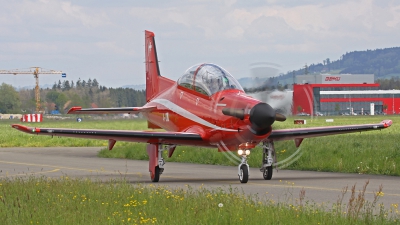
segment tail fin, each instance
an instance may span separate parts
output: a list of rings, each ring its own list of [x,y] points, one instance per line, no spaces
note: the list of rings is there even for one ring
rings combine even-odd
[[[157,55],[155,42],[154,37],[155,36],[153,32],[145,30],[145,52],[146,74],[146,101],[148,102],[159,93],[159,78],[161,77],[159,68]]]

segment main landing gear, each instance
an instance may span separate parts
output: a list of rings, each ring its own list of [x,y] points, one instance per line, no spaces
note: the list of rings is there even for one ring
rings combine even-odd
[[[262,162],[262,166],[260,170],[263,174],[263,178],[266,180],[271,180],[273,172],[273,163],[275,162],[274,157],[275,159],[275,150],[273,142],[264,142],[262,143],[263,153]],[[239,149],[238,152],[239,156],[241,156],[241,162],[238,167],[238,171],[239,181],[242,183],[247,183],[250,175],[249,172],[249,166],[247,162],[247,157],[250,153],[250,149],[244,150]]]
[[[264,142],[262,143],[263,153],[262,162],[262,166],[260,169],[260,170],[263,174],[263,178],[266,180],[271,180],[273,172],[273,170],[272,166],[275,160],[274,161],[275,155],[275,150],[273,142]]]
[[[152,183],[153,182],[158,182],[161,174],[163,173],[164,169],[165,162],[163,156],[162,158],[163,146],[159,144],[148,144],[147,147],[147,152],[149,156],[149,170]]]

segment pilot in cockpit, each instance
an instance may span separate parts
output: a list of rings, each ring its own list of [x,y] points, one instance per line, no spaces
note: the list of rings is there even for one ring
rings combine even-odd
[[[224,86],[220,89],[222,90],[226,89],[230,89],[231,88],[229,84],[229,81],[227,77],[223,76],[222,80],[223,80],[222,86]]]
[[[218,78],[211,78],[210,81],[210,89],[212,93],[212,94],[218,92],[220,89],[220,83]]]
[[[210,89],[212,93],[217,93],[215,92],[221,91],[226,89],[230,89],[232,87],[229,85],[229,81],[227,77],[214,77],[210,79]]]

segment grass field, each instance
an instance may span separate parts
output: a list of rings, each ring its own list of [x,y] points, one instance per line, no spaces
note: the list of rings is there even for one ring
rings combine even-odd
[[[385,119],[393,119],[393,124],[390,128],[379,131],[373,131],[306,139],[302,143],[300,151],[295,146],[292,141],[275,142],[278,161],[283,161],[292,155],[296,151],[300,152],[298,160],[289,165],[282,165],[289,169],[359,173],[394,175],[400,175],[400,143],[397,141],[400,135],[400,116],[350,116],[348,117],[328,117],[334,119],[334,123],[325,123],[327,117],[307,118],[307,125],[293,125],[293,118],[289,118],[286,122],[274,124],[274,129],[334,125],[377,123]],[[62,146],[107,146],[107,141],[67,138],[52,138],[48,136],[36,136],[23,133],[9,127],[14,121],[6,120],[0,122],[0,147],[39,147]],[[49,127],[80,128],[133,130],[146,130],[146,121],[140,120],[94,120],[86,119],[80,123],[73,120],[61,121],[46,121],[40,124],[27,124],[28,126]],[[238,165],[234,160],[230,160],[231,156],[226,153],[220,153],[215,149],[183,146],[179,146],[172,157],[166,161],[185,162],[224,165]],[[98,156],[105,157],[139,159],[144,160],[148,159],[144,144],[140,143],[117,142],[113,150],[109,151],[105,149],[100,152]],[[258,168],[261,164],[261,148],[257,147],[249,157],[249,165]]]
[[[206,190],[202,187],[194,189],[190,187],[173,189],[160,186],[133,184],[122,180],[106,182],[96,182],[89,179],[71,179],[67,177],[62,177],[58,179],[27,177],[29,178],[0,179],[0,215],[3,224],[267,224],[343,224],[398,224],[400,220],[398,205],[394,203],[387,209],[381,207],[377,202],[380,196],[379,192],[374,193],[374,198],[372,202],[364,201],[365,192],[360,192],[357,198],[357,193],[353,190],[349,202],[342,202],[339,198],[337,203],[332,206],[319,205],[305,200],[305,192],[300,192],[299,196],[288,199],[284,202],[277,203],[272,200],[247,195],[237,190],[232,190],[225,191],[221,189]]]

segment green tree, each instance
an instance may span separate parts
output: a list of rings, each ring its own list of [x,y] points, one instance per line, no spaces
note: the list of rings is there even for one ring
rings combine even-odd
[[[388,106],[389,105],[385,104],[383,106],[383,110],[387,112]]]
[[[297,107],[297,111],[300,112],[302,111],[302,108],[299,104]]]
[[[60,92],[57,98],[55,103],[59,108],[59,110],[63,110],[64,109],[64,105],[68,100],[65,94],[61,93]]]
[[[339,113],[340,109],[340,107],[338,103],[336,103],[335,106],[335,112]]]
[[[10,85],[3,83],[0,87],[0,112],[3,113],[19,113],[21,109],[21,105],[18,92]]]
[[[87,86],[90,87],[92,87],[92,80],[89,78],[87,82]]]
[[[57,106],[60,111],[63,109],[64,105],[68,100],[68,99],[65,94],[52,90],[53,91],[49,91],[46,95],[46,99],[48,102],[52,102]]]
[[[62,84],[60,80],[59,81],[57,85],[57,89],[59,89],[59,91],[62,87]]]
[[[94,87],[98,87],[99,85],[98,81],[95,79],[93,79],[92,86]]]
[[[71,88],[70,84],[68,80],[66,80],[63,82],[62,89],[63,91],[67,91],[71,89]]]
[[[81,87],[81,80],[80,77],[76,83],[76,87],[78,88]]]

